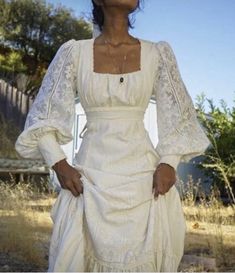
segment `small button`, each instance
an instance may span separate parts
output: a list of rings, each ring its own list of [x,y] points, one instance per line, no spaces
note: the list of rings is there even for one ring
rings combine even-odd
[[[124,78],[122,76],[120,79],[121,84],[124,80]]]

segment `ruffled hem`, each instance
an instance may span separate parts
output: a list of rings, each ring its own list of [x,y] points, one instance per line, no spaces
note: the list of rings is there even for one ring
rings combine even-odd
[[[181,260],[181,256],[178,257],[173,255],[167,254],[163,254],[159,251],[153,255],[155,256],[144,260],[140,259],[140,260],[134,263],[128,264],[118,264],[113,262],[109,262],[99,259],[89,252],[79,256],[83,256],[83,262],[82,271],[78,269],[74,268],[68,268],[66,272],[178,272],[179,261]],[[49,268],[47,272],[52,272],[57,271]]]
[[[111,263],[100,260],[96,257],[90,254],[86,253],[85,258],[85,267],[84,272],[177,272],[179,261],[182,257],[177,257],[167,254],[163,254],[159,250],[157,254],[156,252],[154,258],[150,258],[149,260],[143,261],[139,261],[134,264],[124,265],[119,265],[111,264]],[[157,262],[157,258],[162,260],[160,263],[159,259]]]

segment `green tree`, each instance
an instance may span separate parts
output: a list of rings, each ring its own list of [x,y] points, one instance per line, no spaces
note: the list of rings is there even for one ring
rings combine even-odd
[[[206,156],[202,166],[205,170],[205,172],[219,188],[222,192],[226,192],[231,202],[235,203],[234,193],[235,191],[235,107],[229,108],[224,100],[220,100],[220,107],[216,106],[215,105],[212,99],[206,99],[204,93],[197,96],[196,108],[198,109],[199,118],[207,132],[209,138],[212,144],[211,148],[207,150],[205,154]],[[207,101],[209,105],[209,112],[205,115],[205,102]]]
[[[0,31],[1,43],[4,43],[17,50],[22,50],[24,55],[28,60],[30,57],[29,74],[34,74],[36,71],[39,63],[49,63],[61,44],[72,38],[77,40],[90,38],[92,33],[91,29],[91,25],[82,18],[78,19],[73,15],[73,11],[62,6],[55,7],[51,4],[47,4],[45,0],[0,0]]]
[[[22,57],[20,53],[13,51],[6,55],[5,56],[0,54],[0,63],[1,69],[3,69],[6,71],[10,72],[14,74],[15,73],[23,72],[27,69],[25,65],[22,62]]]

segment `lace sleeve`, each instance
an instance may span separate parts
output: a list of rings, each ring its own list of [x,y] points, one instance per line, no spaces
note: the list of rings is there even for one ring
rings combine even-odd
[[[160,157],[159,163],[164,162],[172,166],[176,169],[180,160],[188,162],[187,161],[194,157],[204,153],[204,152],[210,144],[210,142],[206,135],[197,118],[197,115],[191,98],[186,88],[181,76],[176,58],[170,44],[164,41],[156,42],[155,44],[157,52],[156,56],[157,56],[156,72],[153,90],[153,95],[156,99],[158,132],[158,143],[155,149]]]
[[[57,147],[56,156],[53,158],[50,154],[50,160],[47,162],[51,167],[59,157],[65,157],[64,153],[59,149],[60,145],[66,144],[73,139],[72,132],[75,110],[76,80],[76,74],[78,55],[78,51],[75,47],[77,41],[73,39],[63,43],[52,60],[44,77],[38,93],[27,115],[23,132],[18,137],[15,144],[15,148],[20,155],[25,158],[33,158],[42,159],[46,153],[43,154],[39,147],[48,142],[52,143],[54,138],[54,147]]]

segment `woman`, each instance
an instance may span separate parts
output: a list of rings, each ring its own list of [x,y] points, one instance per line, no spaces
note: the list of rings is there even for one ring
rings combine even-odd
[[[186,226],[179,195],[175,185],[177,166],[180,160],[188,160],[193,157],[202,154],[209,145],[209,141],[198,122],[192,101],[181,78],[173,51],[166,41],[153,42],[133,37],[127,32],[130,25],[128,15],[137,9],[140,4],[138,0],[93,0],[93,7],[94,22],[98,24],[101,32],[98,37],[85,40],[69,40],[60,47],[49,67],[33,105],[28,114],[24,130],[18,138],[16,144],[17,151],[25,158],[44,158],[49,166],[56,172],[62,188],[56,201],[51,210],[51,216],[54,223],[50,246],[48,271],[107,272],[138,272],[176,271],[183,255]],[[60,146],[72,140],[71,134],[74,117],[74,96],[78,96],[86,114],[87,123],[81,146],[75,157],[75,166],[68,165],[66,156]],[[156,97],[159,140],[156,149],[152,144],[143,122],[144,113],[152,95]]]

